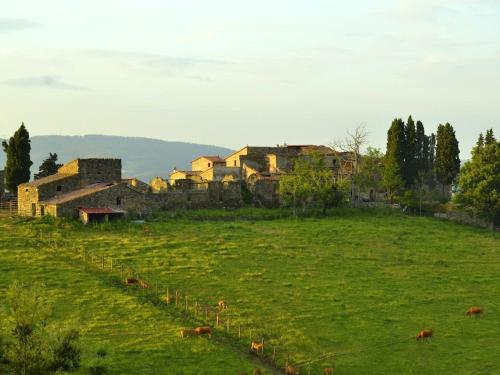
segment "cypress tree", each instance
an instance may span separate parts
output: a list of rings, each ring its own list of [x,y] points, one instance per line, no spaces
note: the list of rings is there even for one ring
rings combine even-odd
[[[493,130],[492,128],[486,131],[486,135],[484,140],[484,144],[486,145],[490,145],[496,143],[496,140],[493,134]]]
[[[29,133],[23,122],[20,127],[8,141],[3,141],[2,145],[7,157],[5,169],[5,180],[6,186],[13,194],[17,195],[17,187],[22,183],[28,182],[30,179],[30,168],[33,163],[30,159],[31,144],[30,143]]]
[[[476,144],[476,148],[479,149],[483,148],[485,140],[484,141],[484,137],[482,133],[480,133],[478,140]]]
[[[411,188],[414,184],[417,174],[417,162],[416,158],[417,154],[417,145],[415,124],[413,120],[411,114],[408,119],[407,123],[405,127],[405,143],[404,147],[405,153],[405,158],[403,176],[406,188]]]
[[[401,189],[404,184],[403,174],[405,159],[405,129],[404,122],[400,119],[394,119],[387,135],[387,149],[384,161],[384,176],[383,174],[384,185],[387,191],[388,196],[391,201],[398,196]]]
[[[417,120],[416,129],[416,151],[417,169],[417,173],[427,173],[429,169],[429,138],[425,134],[425,130],[422,122]]]
[[[453,127],[448,122],[444,125],[439,125],[437,132],[436,141],[435,171],[438,182],[442,183],[443,192],[444,193],[445,186],[449,186],[455,181],[460,169],[459,148]]]
[[[434,133],[430,133],[432,134],[429,137],[429,144],[428,165],[428,185],[431,190],[435,188],[436,181],[435,172],[435,161],[436,141],[436,137]]]

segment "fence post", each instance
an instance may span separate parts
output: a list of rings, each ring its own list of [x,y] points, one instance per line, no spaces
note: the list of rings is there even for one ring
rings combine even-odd
[[[216,327],[220,326],[219,325],[219,313],[217,313],[216,316]]]
[[[105,263],[104,265],[105,261],[105,258],[103,254],[102,259],[102,268],[104,271]]]
[[[111,258],[110,261],[110,272],[113,272],[113,258]]]
[[[238,329],[238,338],[241,338],[241,324],[239,324]]]
[[[169,287],[167,287],[167,305],[170,304],[170,298],[169,291]]]
[[[185,310],[188,311],[188,297],[186,294],[185,299]]]
[[[176,290],[176,300],[175,305],[177,308],[178,304],[178,290]]]
[[[277,347],[273,346],[273,355],[272,357],[274,363],[276,359],[276,348]]]

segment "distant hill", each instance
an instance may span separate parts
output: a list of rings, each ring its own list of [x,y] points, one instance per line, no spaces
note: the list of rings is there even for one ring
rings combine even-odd
[[[175,167],[182,169],[189,169],[191,160],[200,155],[219,155],[223,157],[228,155],[233,151],[225,148],[214,146],[180,142],[172,142],[155,139],[136,137],[127,137],[96,135],[87,135],[83,136],[31,136],[32,151],[31,156],[33,163],[31,170],[32,174],[37,171],[39,166],[43,160],[48,157],[49,152],[56,152],[60,163],[65,163],[78,157],[114,157],[122,159],[123,177],[136,177],[147,182],[155,176],[167,177],[170,171]],[[3,150],[0,154],[0,170],[4,168],[6,159]]]

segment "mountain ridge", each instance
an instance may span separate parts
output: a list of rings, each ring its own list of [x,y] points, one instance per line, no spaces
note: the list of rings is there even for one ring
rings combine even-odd
[[[175,167],[181,169],[190,169],[190,161],[201,155],[218,155],[222,157],[232,154],[233,150],[223,147],[178,141],[167,141],[159,139],[143,137],[130,137],[94,134],[85,135],[44,135],[31,137],[31,159],[33,163],[31,170],[32,175],[38,171],[38,167],[44,159],[48,157],[49,152],[57,153],[59,163],[66,163],[76,158],[95,157],[113,157],[122,159],[122,175],[128,177],[135,177],[147,182],[155,176],[167,177],[170,171]],[[6,157],[3,150],[0,154],[0,170],[4,168]]]

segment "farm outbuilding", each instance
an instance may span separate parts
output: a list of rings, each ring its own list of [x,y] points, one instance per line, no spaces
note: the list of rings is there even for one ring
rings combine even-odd
[[[88,224],[90,222],[107,222],[111,220],[124,217],[125,213],[124,211],[117,210],[107,207],[101,208],[83,207],[78,209],[79,213],[79,217],[84,224]]]

